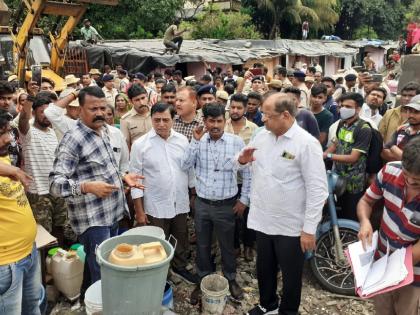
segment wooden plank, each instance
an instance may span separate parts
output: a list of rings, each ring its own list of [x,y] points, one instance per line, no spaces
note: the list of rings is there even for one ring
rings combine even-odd
[[[119,2],[119,0],[77,0],[77,2],[86,3],[95,4],[106,5],[110,5],[114,6],[118,4]]]
[[[48,1],[46,3],[42,13],[45,14],[61,16],[76,16],[84,9],[83,5],[78,4],[66,3],[62,3],[58,2]]]

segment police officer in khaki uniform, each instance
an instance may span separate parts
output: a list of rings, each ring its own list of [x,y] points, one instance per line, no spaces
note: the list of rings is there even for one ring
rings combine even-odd
[[[130,87],[127,92],[130,102],[133,104],[133,108],[121,118],[121,130],[127,141],[128,146],[130,148],[134,141],[151,130],[152,126],[149,107],[148,102],[148,94],[145,88],[139,85],[134,84]]]

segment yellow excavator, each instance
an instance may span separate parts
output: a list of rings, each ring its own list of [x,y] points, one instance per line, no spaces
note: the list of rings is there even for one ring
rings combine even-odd
[[[15,25],[12,27],[4,26],[0,27],[0,70],[7,69],[16,74],[19,81],[19,85],[23,87],[25,83],[30,80],[32,75],[29,66],[37,64],[42,66],[42,77],[48,78],[54,82],[57,91],[61,91],[64,87],[64,66],[69,36],[83,16],[89,4],[114,5],[118,5],[118,0],[22,0],[21,7],[17,10],[26,12],[26,16],[20,26]],[[35,27],[42,16],[51,16],[62,17],[66,19],[65,23],[56,34],[49,33],[49,42],[41,30]],[[3,0],[0,0],[0,21],[1,25],[7,25],[10,15],[7,6]],[[11,53],[7,38],[11,37],[13,48]],[[4,67],[7,63],[8,67]]]

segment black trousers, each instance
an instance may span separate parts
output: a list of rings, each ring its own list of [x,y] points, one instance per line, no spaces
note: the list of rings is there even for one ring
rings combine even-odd
[[[172,41],[168,42],[165,42],[164,45],[168,48],[174,49],[175,50],[179,52],[180,49],[183,41],[183,37],[181,36],[177,36],[179,37],[174,37]]]
[[[236,216],[235,223],[235,236],[234,245],[235,249],[240,248],[240,244],[242,240],[244,247],[253,247],[255,240],[255,231],[247,228],[247,221],[249,212],[249,208],[247,207],[244,212],[243,216],[242,217],[238,216]]]
[[[231,201],[227,204],[217,206],[208,204],[204,202],[198,197],[195,201],[195,215],[194,219],[195,225],[195,230],[197,238],[197,272],[200,278],[213,273],[213,262],[211,258],[212,238],[213,231],[215,232],[221,252],[223,275],[229,280],[235,280],[236,276],[236,258],[234,252],[234,241],[235,215],[232,208],[236,200]]]
[[[338,217],[351,220],[358,221],[357,214],[357,204],[364,194],[364,192],[357,193],[353,193],[345,192],[345,193],[337,199],[338,203],[337,204],[341,207],[341,211],[337,212]]]
[[[187,213],[177,214],[174,218],[168,219],[164,219],[148,216],[151,225],[159,227],[163,229],[165,233],[166,237],[168,237],[172,234],[177,240],[177,245],[175,249],[174,257],[171,264],[174,268],[181,269],[185,269],[187,265],[188,236],[188,232],[186,228],[187,224]]]
[[[249,212],[249,207],[247,207],[244,212],[243,216],[236,216],[235,221],[235,229],[234,244],[234,248],[236,249],[240,248],[241,239],[244,246],[245,247],[253,247],[255,240],[255,231],[247,228],[247,224]],[[242,187],[242,184],[238,184],[238,193],[236,197],[239,199]]]
[[[290,315],[297,315],[301,299],[302,280],[302,276],[304,261],[304,254],[301,249],[300,242],[300,237],[293,237],[278,235],[270,235],[257,231],[256,233],[257,255],[256,264],[257,262],[257,274],[260,298],[260,305],[266,308],[270,308],[279,304],[279,300],[277,293],[277,275],[280,267],[282,273],[283,291],[279,308],[279,314]]]

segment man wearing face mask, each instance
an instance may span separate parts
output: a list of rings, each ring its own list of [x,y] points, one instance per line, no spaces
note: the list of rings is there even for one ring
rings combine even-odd
[[[338,129],[336,132],[336,138],[324,153],[324,158],[334,162],[333,170],[338,174],[346,179],[346,188],[345,193],[337,200],[342,209],[338,214],[341,217],[357,221],[356,210],[357,203],[363,195],[366,185],[366,166],[367,156],[372,136],[372,130],[368,123],[360,119],[359,115],[363,102],[363,97],[357,93],[348,93],[341,96],[339,101],[341,102],[340,115],[341,119],[338,125]],[[360,123],[360,128],[357,128]]]
[[[95,251],[97,246],[110,237],[116,236],[118,228],[118,223],[123,217],[124,212],[128,212],[123,182],[130,187],[143,189],[143,185],[138,183],[142,176],[120,172],[118,164],[115,158],[107,129],[105,125],[106,100],[104,92],[98,87],[87,87],[80,91],[78,98],[81,110],[80,119],[76,122],[76,127],[66,132],[56,151],[53,169],[49,175],[50,194],[56,197],[65,198],[68,208],[68,215],[72,229],[76,233],[86,252],[86,259],[83,285],[84,289],[101,278],[100,269],[96,259]],[[73,97],[77,96],[76,91]]]

